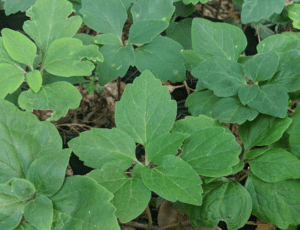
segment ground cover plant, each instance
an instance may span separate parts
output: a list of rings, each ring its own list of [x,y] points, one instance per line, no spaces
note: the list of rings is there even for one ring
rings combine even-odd
[[[3,6],[7,14],[25,10],[30,19],[24,23],[23,29],[28,36],[8,28],[2,29],[0,40],[0,201],[0,229],[120,229],[118,219],[122,224],[131,221],[147,210],[153,192],[163,199],[172,202],[187,214],[193,226],[214,228],[221,221],[225,221],[228,229],[240,229],[247,223],[251,214],[268,223],[272,223],[280,229],[296,229],[300,222],[300,110],[298,106],[292,117],[286,112],[290,102],[298,100],[300,87],[299,66],[300,35],[294,32],[287,32],[267,37],[257,45],[258,54],[254,56],[241,56],[248,43],[243,31],[235,25],[211,22],[201,18],[189,18],[175,23],[176,16],[188,16],[196,3],[204,1],[184,0],[180,1],[166,0],[81,0],[70,2],[66,0],[43,0],[23,1],[19,4],[6,0]],[[52,122],[66,115],[69,109],[77,109],[80,103],[81,95],[73,84],[84,83],[92,92],[96,89],[94,82],[98,78],[98,84],[103,85],[125,75],[130,65],[135,67],[142,73],[125,90],[115,109],[115,128],[92,128],[69,142],[69,148],[62,149],[62,139]],[[286,1],[255,1],[234,1],[242,7],[241,19],[243,23],[256,23],[258,29],[263,18],[283,24],[292,22],[297,29],[299,16],[297,3],[285,6]],[[196,90],[188,96],[185,105],[192,115],[176,121],[177,105],[171,98],[168,88],[160,82],[182,82],[186,80],[186,70],[198,80]],[[64,177],[72,150],[88,166],[95,169],[85,176]],[[46,121],[39,121],[32,110],[52,110],[51,117]],[[75,34],[83,22],[99,35]],[[224,123],[238,124],[240,143]],[[129,17],[131,24],[127,41],[122,38],[123,25]],[[137,144],[145,149],[145,160],[141,161],[136,156]],[[236,173],[241,173],[245,184],[235,178]],[[20,90],[24,80],[30,88]],[[77,14],[70,16],[75,7]],[[91,76],[89,81],[82,77]]]

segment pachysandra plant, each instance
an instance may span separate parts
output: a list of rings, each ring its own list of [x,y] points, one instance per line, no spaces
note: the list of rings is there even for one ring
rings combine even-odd
[[[95,67],[93,62],[104,60],[96,45],[83,45],[81,40],[72,38],[82,24],[82,20],[80,16],[68,17],[73,11],[71,3],[65,0],[52,1],[46,0],[39,0],[30,8],[25,13],[32,19],[25,22],[23,26],[24,31],[35,41],[35,43],[21,33],[10,29],[6,28],[1,31],[2,35],[0,38],[0,51],[1,55],[0,66],[2,88],[1,89],[0,98],[4,98],[9,94],[14,93],[20,86],[25,79],[31,89],[23,92],[16,92],[18,97],[18,104],[21,108],[30,112],[34,109],[47,110],[52,110],[52,117],[47,120],[56,120],[67,113],[69,108],[74,109],[78,108],[81,98],[79,91],[65,78],[80,76],[90,76]],[[48,78],[45,85],[43,77]],[[26,71],[26,65],[29,69],[29,72]],[[47,20],[44,19],[47,14]]]
[[[155,78],[151,72],[145,71],[131,85],[127,85],[120,102],[117,103],[115,112],[116,128],[110,129],[94,129],[83,133],[69,142],[69,146],[80,159],[88,166],[96,169],[87,175],[114,194],[112,202],[117,209],[116,216],[123,222],[131,221],[145,210],[151,198],[151,191],[172,202],[179,201],[187,204],[199,206],[202,204],[202,182],[199,175],[210,177],[220,177],[228,175],[241,166],[239,156],[241,148],[235,140],[233,135],[228,129],[212,119],[205,116],[201,116],[197,118],[188,118],[174,123],[176,115],[176,103],[170,97],[167,87],[161,86],[161,82]],[[233,216],[242,212],[246,214],[237,222],[238,226],[243,226],[250,216],[252,204],[249,193],[239,184],[228,179],[228,183],[238,188],[241,193],[233,193],[240,198],[248,205],[237,204]],[[138,161],[135,154],[136,143],[142,144],[145,148],[145,165]],[[132,177],[127,176],[124,171],[130,167],[133,161],[135,162],[132,172]],[[182,145],[182,152],[179,158],[175,156]],[[230,191],[228,197],[233,195]]]
[[[291,93],[300,89],[300,81],[298,75],[300,70],[297,64],[300,60],[298,53],[299,52],[300,38],[298,34],[287,32],[281,35],[274,35],[264,40],[257,46],[258,54],[246,59],[239,58],[241,53],[246,47],[246,38],[242,31],[236,27],[228,24],[214,23],[204,19],[194,19],[192,23],[191,36],[192,44],[194,51],[202,60],[190,70],[192,75],[199,79],[196,87],[197,91],[191,94],[186,101],[186,105],[191,113],[195,116],[202,114],[206,115],[225,123],[235,123],[242,124],[247,120],[251,121],[257,117],[259,113],[281,118],[287,117],[287,108],[289,97],[288,93]]]
[[[108,229],[119,229],[118,223],[114,213],[116,209],[110,202],[113,197],[112,193],[108,191],[93,180],[86,177],[76,176],[65,178],[65,173],[71,153],[70,149],[62,149],[62,140],[57,130],[53,124],[47,121],[43,122],[39,121],[35,115],[21,111],[8,101],[0,99],[0,144],[1,148],[0,155],[0,229],[6,230],[19,229],[41,229],[101,229],[103,225]]]

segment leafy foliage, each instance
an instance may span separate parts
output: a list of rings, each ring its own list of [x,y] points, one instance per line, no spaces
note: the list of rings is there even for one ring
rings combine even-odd
[[[229,24],[215,23],[199,18],[174,22],[177,16],[185,17],[191,14],[196,3],[204,4],[210,0],[75,0],[71,3],[66,0],[29,0],[19,1],[5,0],[4,7],[6,15],[24,10],[31,19],[24,23],[23,29],[29,37],[19,32],[6,28],[1,31],[0,44],[0,160],[0,229],[120,229],[117,218],[124,223],[133,220],[147,208],[152,192],[183,207],[194,227],[215,227],[221,219],[226,222],[228,229],[237,229],[245,225],[251,213],[266,222],[271,222],[281,229],[286,229],[300,225],[300,150],[299,139],[300,111],[298,107],[291,119],[287,114],[287,106],[299,98],[300,87],[299,69],[300,35],[291,32],[265,36],[261,30],[267,31],[267,27],[259,22],[266,19],[274,23],[286,24],[292,20],[294,27],[299,27],[298,3],[285,7],[285,0],[234,0],[242,9],[241,22],[255,24],[263,40],[257,47],[258,54],[251,57],[240,57],[248,42],[241,29]],[[91,87],[96,79],[102,85],[125,75],[130,66],[135,66],[142,74],[126,87],[121,100],[116,104],[115,115],[116,129],[95,128],[85,132],[68,143],[70,148],[62,150],[62,142],[56,128],[49,120],[57,120],[66,115],[69,109],[77,109],[82,97],[73,84],[84,83],[92,94],[95,86]],[[186,78],[186,69],[198,80],[196,91],[188,96],[186,105],[192,115],[176,121],[177,103],[171,99],[168,88],[161,85],[161,81],[183,82]],[[86,176],[64,177],[72,149],[87,166],[95,168]],[[31,113],[34,109],[51,110],[53,116],[42,123]],[[239,136],[243,145],[237,142],[235,136],[221,123],[239,123]],[[100,34],[94,37],[86,34],[76,34],[82,22]],[[145,160],[139,161],[135,153],[137,143],[145,148]],[[128,41],[123,40],[123,28],[126,21],[130,24]],[[237,172],[247,177],[245,187],[236,179]],[[22,92],[19,87],[25,80],[31,89]],[[90,81],[84,80],[83,76],[90,76]],[[159,36],[165,31],[168,37]]]

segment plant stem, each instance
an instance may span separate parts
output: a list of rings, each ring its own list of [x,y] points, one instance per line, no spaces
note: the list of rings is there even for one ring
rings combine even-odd
[[[121,79],[119,76],[117,79],[118,93],[118,101],[120,101],[121,97]]]
[[[148,218],[149,224],[148,222],[148,226],[146,230],[148,230],[152,229],[153,222],[152,219],[151,212],[149,206],[149,204],[146,209],[146,213]]]

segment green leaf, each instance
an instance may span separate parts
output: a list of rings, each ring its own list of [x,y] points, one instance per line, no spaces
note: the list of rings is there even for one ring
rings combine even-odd
[[[24,35],[19,32],[6,28],[5,28],[0,32],[2,33],[3,43],[5,48],[8,53],[14,60],[27,65],[32,66],[37,52],[37,48],[35,44],[28,38]]]
[[[194,50],[185,50],[184,49],[183,54],[187,61],[185,64],[185,66],[186,70],[191,72],[202,60],[203,62],[203,59],[202,59],[198,56]]]
[[[163,1],[159,0],[139,0],[132,6],[131,11],[134,23],[139,21],[146,20],[152,20],[150,19],[159,20],[163,20],[168,22],[170,20],[175,8],[173,5],[173,1],[171,0],[167,0]]]
[[[9,230],[13,229],[18,226],[22,218],[22,215],[24,203],[14,196],[9,185],[4,184],[0,184],[0,204],[1,202],[0,211],[0,228],[4,230]]]
[[[234,98],[222,98],[222,99],[215,103],[212,113],[214,119],[221,121],[219,122],[230,123],[235,123],[242,124],[247,120],[251,121],[256,118],[259,113],[255,110],[252,109],[247,106],[244,106],[238,99]]]
[[[195,6],[192,4],[185,4],[181,1],[177,1],[179,2],[173,2],[173,4],[175,7],[175,12],[174,12],[176,16],[183,17],[187,17],[193,13],[195,9]]]
[[[0,99],[1,99],[5,98],[7,94],[15,92],[23,82],[24,81],[24,77],[25,71],[23,72],[15,66],[10,64],[4,63],[2,64],[1,62],[0,67],[0,71],[1,75],[0,80],[1,87],[0,94]],[[0,55],[1,57],[1,52]]]
[[[190,4],[190,3],[194,5],[195,5],[200,2],[203,4],[207,3],[208,2],[213,0],[183,0],[183,3],[186,4]]]
[[[225,126],[221,124],[217,121],[216,120],[211,118],[204,115],[201,115],[197,117],[193,116],[187,116],[183,119],[179,120],[176,121],[171,131],[172,132],[176,132],[189,134],[190,135],[197,131],[201,129],[212,127],[220,127],[224,129],[226,133],[231,133],[231,131]]]
[[[287,6],[288,13],[288,17],[293,20],[293,27],[298,28],[296,29],[300,29],[300,16],[299,18],[300,10],[300,5],[295,4],[291,4]]]
[[[33,5],[37,1],[35,0],[13,0],[15,1],[7,0],[1,0],[5,2],[4,5],[5,14],[8,16],[8,15],[17,13],[19,11],[23,12],[29,7]],[[0,5],[4,3],[0,2]],[[2,8],[1,10],[3,10]]]
[[[239,163],[239,155],[241,151],[240,145],[236,142],[233,134],[220,127],[208,127],[194,132],[186,139],[182,149],[181,157],[194,168],[199,175],[211,177],[218,177],[229,174],[233,171],[231,167]]]
[[[216,97],[212,90],[204,90],[202,91],[196,91],[189,95],[186,100],[185,105],[185,107],[188,107],[188,111],[193,115],[191,116],[198,116],[201,114],[208,116],[208,117],[212,117],[212,113],[214,105],[222,98]]]
[[[270,149],[267,147],[263,147],[265,148],[259,148],[249,151],[244,154],[244,159],[252,160],[253,159],[260,156],[261,155],[268,150]]]
[[[246,84],[246,81],[242,69],[241,65],[233,61],[222,58],[216,57],[211,57],[213,58],[208,58],[202,62],[192,71],[192,75],[197,78],[202,82],[203,82],[205,86],[211,90],[213,90],[215,95],[219,97],[227,97],[232,96],[237,94],[240,87]]]
[[[259,92],[258,92],[256,97],[250,102],[248,104],[249,107],[256,110],[261,113],[265,114],[282,118],[286,117],[287,113],[288,101],[288,95],[286,89],[283,87],[275,85],[268,84],[260,87]]]
[[[292,123],[289,129],[289,133],[290,135],[289,140],[289,144],[291,148],[291,152],[300,159],[300,129],[299,131],[300,123],[300,106],[298,106],[292,118]]]
[[[202,58],[206,58],[211,56],[215,56],[236,62],[241,54],[244,50],[246,48],[247,42],[246,38],[242,30],[235,26],[225,23],[221,23],[211,22],[205,19],[199,18],[194,18],[192,25],[192,45],[198,56]]]
[[[187,18],[177,23],[178,22],[171,23],[167,30],[166,31],[167,36],[181,44],[185,50],[192,50],[191,31],[192,20],[191,18]]]
[[[286,2],[286,0],[265,0],[261,1],[257,0],[244,0],[244,2],[242,6],[242,10],[241,19],[243,24],[246,24],[253,21],[257,22],[261,20],[262,19],[268,19],[274,12],[278,14],[280,14],[284,7]]]
[[[61,190],[56,194],[50,198],[53,204],[54,214],[53,219],[52,228],[59,230],[70,229],[83,229],[96,230],[103,229],[105,230],[120,229],[117,219],[114,213],[116,209],[110,202],[114,195],[108,191],[91,178],[79,176],[73,176],[67,178]]]
[[[24,216],[26,220],[27,221],[37,229],[41,229],[50,230],[51,228],[53,217],[53,207],[52,202],[45,196],[41,195],[39,196],[33,200],[32,200],[25,204],[24,209]]]
[[[25,201],[29,199],[34,195],[36,191],[34,185],[27,180],[19,178],[13,178],[11,182],[10,180],[11,189],[14,195],[21,201]]]
[[[40,71],[36,70],[35,70],[31,72],[26,74],[25,77],[26,81],[32,90],[37,94],[40,89],[42,85],[42,77]]]
[[[200,207],[188,205],[185,204],[185,209],[191,221],[192,225],[196,228],[202,227],[207,228],[215,228],[221,219],[226,222],[228,229],[238,229],[244,226],[248,220],[251,214],[252,208],[252,201],[250,196],[247,190],[240,184],[237,181],[225,179],[227,180],[222,180],[214,181],[208,184],[203,184],[203,202]]]
[[[292,32],[285,32],[282,34],[274,35],[269,37],[258,44],[257,49],[258,53],[264,53],[272,51],[279,52],[285,52],[295,50],[299,50],[300,46],[300,38],[299,34]],[[279,61],[282,62],[282,60]]]
[[[55,41],[50,46],[44,61],[42,65],[42,69],[44,69],[48,72],[55,75],[60,76],[66,77],[77,76],[88,76],[92,75],[92,70],[96,67],[94,67],[93,63],[87,60],[81,60],[85,58],[95,61],[103,61],[103,56],[98,50],[98,46],[95,45],[83,46],[81,40],[73,38],[62,38]]]
[[[68,144],[77,156],[84,162],[86,166],[101,169],[101,167],[109,163],[116,164],[124,170],[128,169],[131,165],[133,161],[137,161],[135,154],[136,145],[132,139],[124,132],[118,128],[108,129],[96,129],[94,128],[89,131],[84,132],[78,137],[71,140]]]
[[[249,161],[250,166],[251,168],[251,172],[256,176],[262,180],[268,182],[277,182],[286,180],[291,179],[300,179],[300,161],[297,157],[285,150],[280,148],[274,148],[266,151],[261,155]]]
[[[169,131],[173,126],[176,116],[176,102],[170,98],[170,94],[168,89],[166,86],[162,86],[160,81],[154,77],[154,75],[149,71],[145,71],[139,77],[135,79],[132,85],[127,85],[122,97],[121,101],[117,102],[115,112],[115,118],[116,126],[128,134],[135,142],[143,144],[145,148],[150,141],[160,135]]]
[[[245,147],[245,150],[249,150],[252,146],[262,146],[269,145],[279,140],[285,130],[288,128],[292,121],[292,119],[288,117],[282,119],[261,114],[252,122],[248,121],[239,126],[239,135]]]
[[[52,42],[60,38],[72,37],[78,30],[82,23],[81,16],[76,16],[68,17],[73,11],[72,5],[69,1],[63,0],[50,1],[48,0],[39,0],[30,8],[26,11],[26,15],[32,19],[26,21],[23,26],[23,30],[35,41],[37,45],[41,50],[43,59],[45,55]],[[44,16],[47,15],[47,18]]]
[[[82,41],[83,45],[88,45],[93,44],[93,42],[95,38],[96,37],[92,37],[91,35],[83,33],[78,33],[74,35],[73,38],[76,38]]]
[[[296,91],[300,89],[300,68],[298,64],[300,62],[300,58],[299,53],[300,53],[300,49],[298,50],[291,51],[285,52],[280,54],[280,63],[276,73],[269,83],[269,84],[281,86],[286,88],[288,92],[291,92]]]
[[[123,44],[116,35],[112,34],[99,34],[99,35],[92,37],[91,36],[91,40],[94,44],[107,45],[123,46]]]
[[[186,76],[186,72],[184,64],[187,63],[182,53],[184,48],[178,43],[170,38],[160,36],[153,39],[151,43],[147,44],[135,49],[136,59],[136,65],[140,72],[147,70],[151,71],[154,75],[154,76],[163,81],[180,82],[184,81]]]
[[[258,92],[259,92],[259,86],[257,85],[245,85],[241,87],[238,92],[238,96],[240,101],[243,105],[247,105],[249,103],[256,97]]]
[[[275,32],[271,29],[267,26],[269,25],[258,24],[256,28],[256,33],[260,35],[261,40],[265,39],[270,36],[275,34]]]
[[[287,229],[289,225],[300,225],[300,218],[299,220],[300,213],[300,180],[290,180],[273,183],[269,183],[262,181],[256,177],[254,175],[250,174],[247,179],[245,187],[251,195],[253,206],[253,214],[258,218],[262,220],[267,223],[273,223],[279,228],[283,229]]]
[[[48,121],[53,120],[57,120],[61,117],[66,115],[70,109],[77,109],[82,97],[76,87],[71,84],[67,82],[61,81],[62,82],[57,82],[43,86],[39,92],[35,93],[31,90],[22,92],[18,99],[19,106],[27,111],[32,111],[33,109],[42,110],[53,110],[52,117],[47,119]]]
[[[92,29],[98,32],[105,33],[110,33],[117,36],[121,43],[122,39],[122,30],[125,22],[127,18],[127,13],[125,8],[121,0],[112,0],[108,1],[104,0],[98,0],[92,1],[86,0],[82,0],[82,8],[79,12],[83,15],[83,20],[85,24]]]
[[[114,197],[111,202],[117,209],[116,214],[117,218],[123,223],[129,222],[141,214],[147,207],[151,197],[151,191],[146,187],[141,179],[131,178],[127,176],[124,172],[124,170],[116,165],[111,164],[103,166],[101,170],[94,170],[88,174],[88,177],[92,178],[98,182],[101,185],[114,194]]]
[[[35,186],[37,194],[41,195],[50,196],[54,195],[62,186],[65,178],[65,174],[68,164],[70,158],[71,150],[69,149],[65,149],[47,156],[41,157],[33,162],[30,167],[27,174],[26,179],[32,182]]]
[[[3,43],[3,39],[4,38],[0,37],[0,63],[3,64],[3,63],[10,64],[18,66],[18,63],[11,58],[11,57],[5,48]]]
[[[135,22],[130,28],[128,40],[128,43],[141,44],[143,44],[151,42],[152,40],[169,26],[169,22],[162,20],[153,20],[155,19],[149,20],[143,20]]]
[[[174,202],[178,200],[185,203],[196,205],[201,205],[202,201],[202,197],[201,195],[203,191],[201,186],[202,182],[200,178],[190,165],[180,158],[173,156],[169,155],[163,157],[159,166],[153,169],[147,168],[146,166],[142,172],[142,177],[143,181],[148,188],[164,198],[170,201]]]
[[[35,115],[29,113],[25,113],[9,102],[2,99],[0,99],[0,145],[2,150],[0,154],[0,183],[6,183],[13,178],[25,178],[28,170],[33,161],[38,158],[61,150],[62,146],[62,140],[55,126],[49,122],[40,122]]]
[[[263,81],[271,79],[274,75],[277,69],[279,62],[279,57],[276,52],[269,52],[265,53],[256,55],[248,61],[246,63],[244,67],[243,66],[243,70],[247,77],[254,81],[254,82]]]
[[[99,76],[99,84],[104,85],[118,78],[119,77],[124,77],[130,65],[134,66],[135,61],[134,50],[133,46],[130,44],[123,47],[122,47],[114,45],[105,45],[98,50],[103,54],[104,60],[103,62],[97,62],[96,75]]]
[[[178,133],[165,133],[157,137],[151,141],[149,143],[145,149],[146,157],[148,157],[153,164],[158,165],[160,164],[164,156],[169,155],[173,155],[175,156],[178,152],[178,150],[182,145],[183,140],[190,135],[182,133],[176,132]]]

